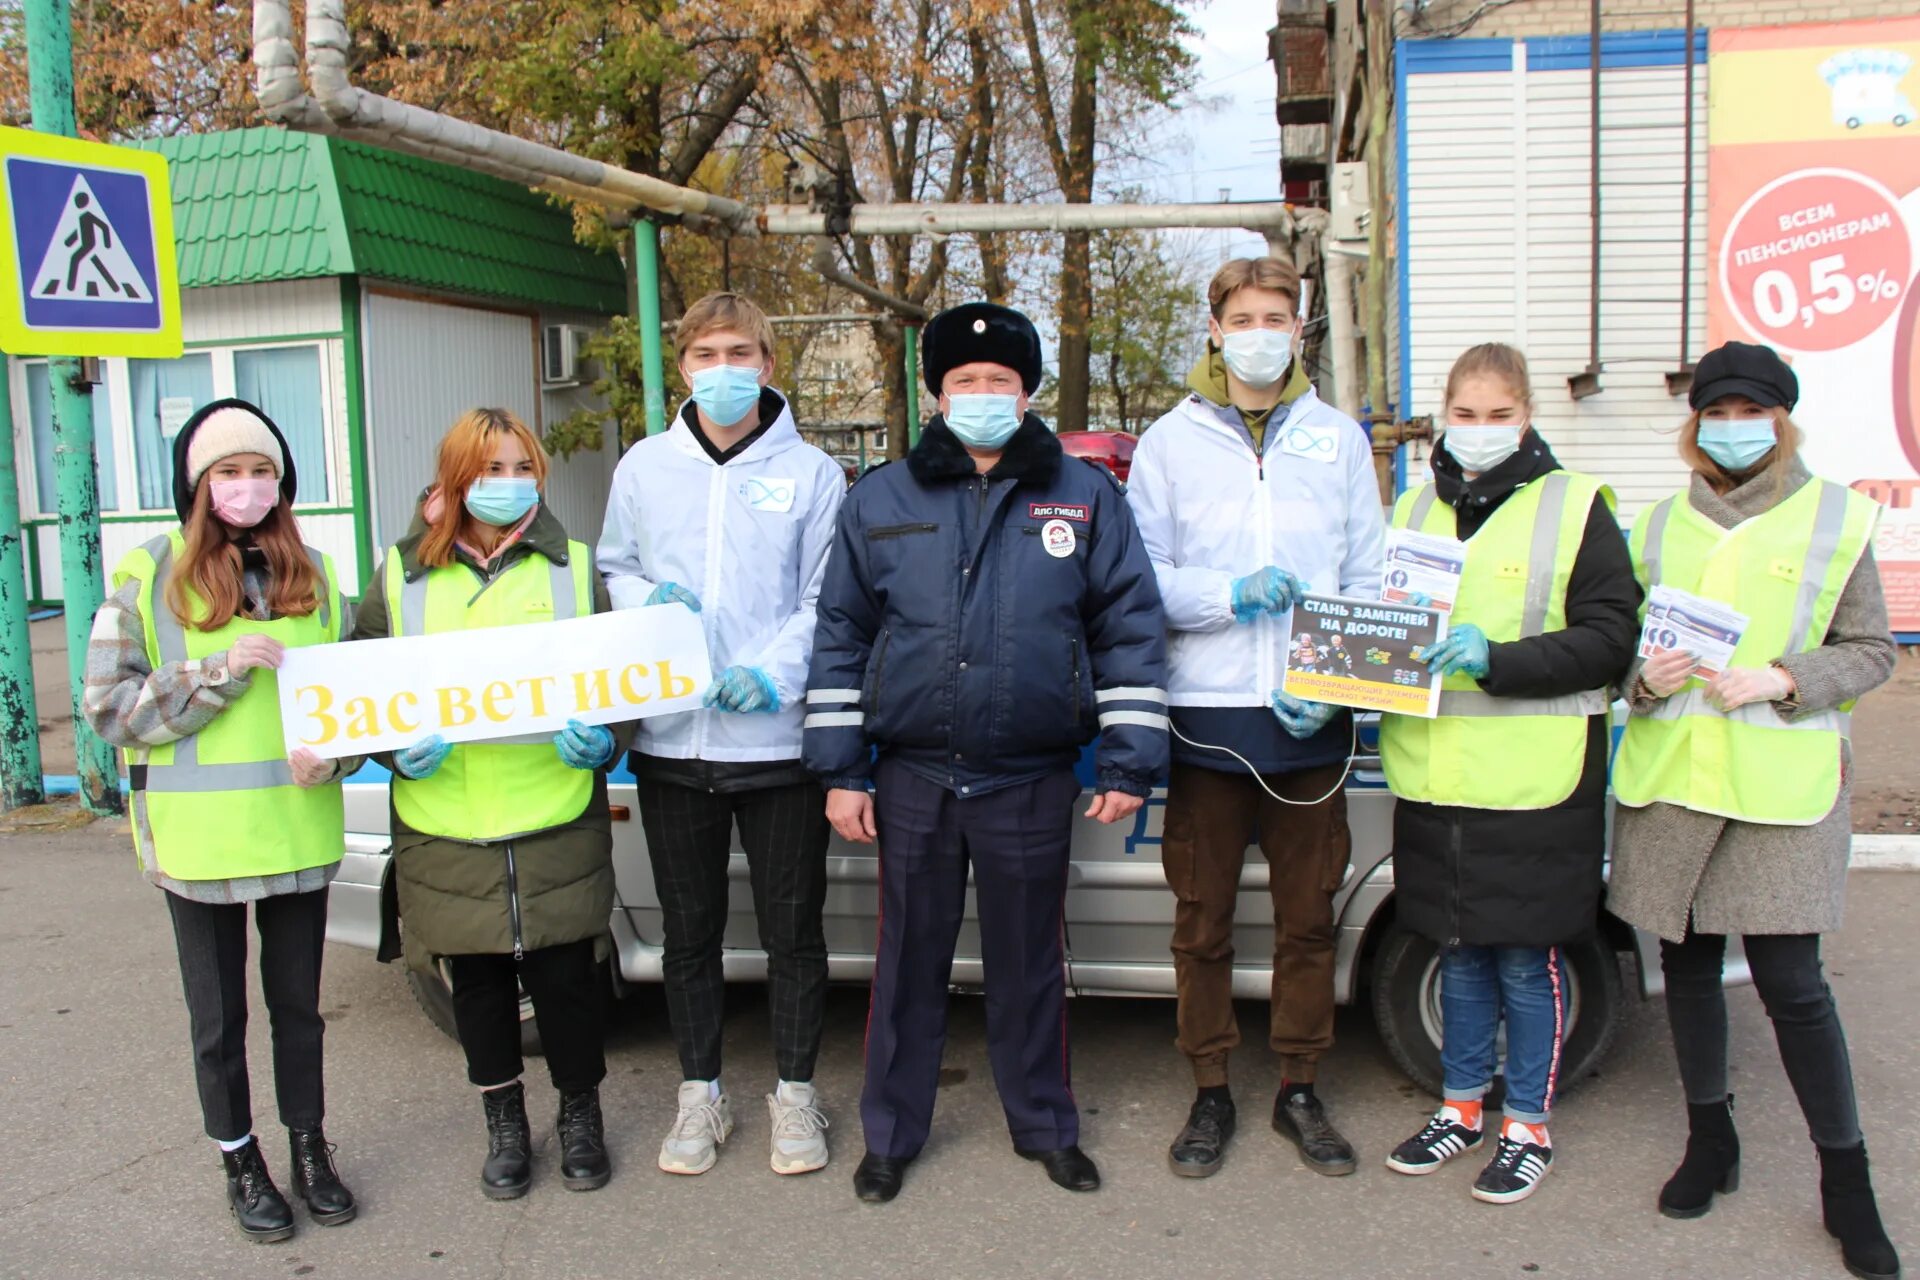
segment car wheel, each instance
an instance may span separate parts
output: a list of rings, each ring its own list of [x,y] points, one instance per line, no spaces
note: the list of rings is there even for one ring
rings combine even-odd
[[[1439,944],[1394,924],[1383,939],[1374,964],[1371,991],[1375,1023],[1394,1061],[1416,1084],[1436,1096],[1442,1094]],[[1597,1071],[1617,1035],[1623,1014],[1623,990],[1618,957],[1599,935],[1565,948],[1568,974],[1568,1021],[1560,1082],[1561,1094]],[[1505,1082],[1497,1073],[1493,1098],[1495,1105]],[[1497,1062],[1504,1062],[1504,1030],[1497,1048]]]
[[[458,1032],[455,1024],[450,977],[445,959],[436,960],[431,975],[423,975],[410,966],[406,968],[407,982],[416,1001],[432,1024],[451,1038],[458,1039]],[[523,990],[519,994],[520,1037],[523,1055],[538,1056],[543,1051],[530,1000]]]

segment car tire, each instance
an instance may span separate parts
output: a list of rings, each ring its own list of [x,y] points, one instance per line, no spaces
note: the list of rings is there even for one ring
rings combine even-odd
[[[1371,1000],[1376,1026],[1396,1064],[1420,1087],[1437,1096],[1442,1094],[1438,989],[1440,947],[1435,942],[1394,924],[1390,927],[1376,955],[1371,982]],[[1597,1071],[1617,1036],[1624,1013],[1624,992],[1617,955],[1599,934],[1565,948],[1569,973],[1569,1025],[1558,1092],[1563,1093]],[[1489,1105],[1496,1105],[1505,1083],[1497,1074]]]
[[[449,1037],[459,1039],[455,1023],[452,996],[446,963],[443,958],[436,963],[431,975],[423,975],[411,966],[406,968],[406,978],[415,1000],[432,1024]],[[530,1000],[522,990],[519,1001],[521,1049],[524,1056],[539,1056],[542,1052],[541,1043]]]

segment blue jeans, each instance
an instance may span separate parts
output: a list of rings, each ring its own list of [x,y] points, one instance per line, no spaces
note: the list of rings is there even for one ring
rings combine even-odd
[[[1557,1086],[1566,1016],[1565,961],[1560,949],[1507,946],[1462,946],[1443,950],[1441,964],[1442,1056],[1444,1095],[1449,1101],[1482,1099],[1490,1087],[1496,1070],[1496,1035],[1503,1011],[1507,1027],[1505,1116],[1523,1123],[1545,1124]]]

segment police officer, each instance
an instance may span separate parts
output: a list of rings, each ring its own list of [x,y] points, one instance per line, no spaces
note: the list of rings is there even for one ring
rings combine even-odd
[[[1016,1152],[1070,1191],[1096,1190],[1099,1171],[1081,1150],[1066,1040],[1062,927],[1079,748],[1101,731],[1093,798],[1084,816],[1109,823],[1134,815],[1167,764],[1164,625],[1153,570],[1126,503],[1106,470],[1065,457],[1057,439],[1026,406],[1042,375],[1039,336],[1024,314],[996,305],[972,302],[939,314],[924,330],[923,374],[940,407],[904,466],[878,467],[853,488],[843,508],[821,595],[804,724],[804,759],[828,789],[827,817],[846,840],[880,844],[881,914],[861,1108],[867,1151],[853,1179],[862,1201],[891,1201],[928,1136],[945,1033],[948,983],[971,864],[978,900],[990,1058]]]

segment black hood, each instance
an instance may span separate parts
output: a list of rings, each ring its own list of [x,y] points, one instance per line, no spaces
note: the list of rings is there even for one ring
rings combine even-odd
[[[1039,417],[1029,411],[1015,434],[1009,439],[990,476],[1044,484],[1049,482],[1058,474],[1064,453],[1058,439]],[[923,484],[969,478],[977,474],[976,462],[940,415],[935,415],[928,423],[906,461],[912,476]]]
[[[202,406],[183,425],[173,442],[173,488],[176,511],[182,523],[186,523],[192,511],[195,490],[187,483],[189,443],[205,419],[215,411],[227,408],[243,409],[261,420],[280,445],[283,462],[280,490],[286,504],[290,510],[296,501],[297,481],[294,459],[283,433],[265,412],[256,405],[238,398],[224,398]]]

